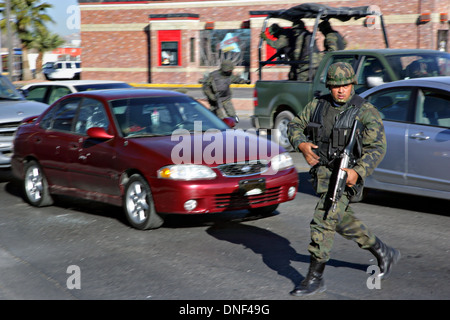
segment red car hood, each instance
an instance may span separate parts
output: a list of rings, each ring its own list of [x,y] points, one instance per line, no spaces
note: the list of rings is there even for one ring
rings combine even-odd
[[[209,131],[200,133],[182,134],[173,134],[169,136],[130,139],[129,142],[149,151],[150,153],[158,155],[161,160],[165,159],[165,163],[172,163],[176,164],[185,163],[203,164],[213,167],[220,164],[261,159],[268,160],[278,154],[285,152],[278,144],[264,138],[260,138],[253,134],[246,133],[242,130],[238,129],[237,130],[215,131]]]

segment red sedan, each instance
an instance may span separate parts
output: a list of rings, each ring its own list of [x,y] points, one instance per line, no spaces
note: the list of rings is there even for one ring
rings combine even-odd
[[[12,162],[13,174],[22,180],[26,199],[32,206],[44,206],[53,204],[52,195],[63,194],[123,206],[127,219],[132,226],[139,229],[150,229],[160,227],[163,223],[163,213],[190,214],[201,214],[244,209],[269,212],[274,211],[280,203],[291,200],[295,197],[298,184],[298,177],[291,158],[280,146],[266,139],[247,133],[240,129],[234,130],[195,100],[186,95],[174,91],[141,89],[117,89],[92,91],[70,94],[55,102],[40,116],[26,119],[16,132]]]

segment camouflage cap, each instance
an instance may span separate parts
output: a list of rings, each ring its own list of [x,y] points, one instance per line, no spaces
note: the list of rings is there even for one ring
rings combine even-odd
[[[356,84],[356,77],[354,71],[352,67],[349,63],[343,62],[336,62],[331,65],[328,70],[327,75],[326,85],[328,86],[333,85],[337,85]]]
[[[232,61],[230,60],[226,60],[222,61],[222,62],[220,67],[221,71],[228,72],[233,70],[234,69],[234,65]]]

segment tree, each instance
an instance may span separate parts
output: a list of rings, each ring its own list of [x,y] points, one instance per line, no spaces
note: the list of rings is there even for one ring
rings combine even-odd
[[[50,32],[47,28],[38,28],[34,33],[34,39],[32,43],[31,42],[31,47],[38,51],[38,56],[36,62],[36,75],[38,79],[43,77],[42,73],[43,57],[45,52],[53,50],[63,45],[65,41],[58,34]]]
[[[31,72],[29,67],[28,52],[32,47],[33,39],[36,30],[46,28],[45,24],[49,22],[54,23],[53,19],[44,12],[48,9],[53,7],[52,5],[45,3],[40,4],[41,0],[10,0],[11,17],[13,18],[15,23],[11,24],[11,29],[16,32],[21,43],[22,55],[22,76],[23,80],[30,80],[32,77]],[[2,19],[0,22],[0,26],[2,29],[6,29],[6,19]],[[5,8],[5,3],[0,3],[0,8]]]

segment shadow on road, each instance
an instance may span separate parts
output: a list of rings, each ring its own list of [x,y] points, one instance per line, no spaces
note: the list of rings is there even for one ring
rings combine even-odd
[[[295,285],[299,283],[303,280],[305,275],[300,274],[295,268],[291,266],[291,261],[296,261],[309,264],[309,255],[300,254],[292,247],[287,239],[275,233],[265,229],[236,222],[230,222],[228,223],[216,224],[208,228],[206,232],[213,237],[219,240],[241,245],[252,250],[256,254],[261,255],[262,261],[271,269],[275,271],[280,275],[290,280]],[[352,268],[365,271],[369,265],[352,263],[339,260],[331,259],[326,265],[337,267],[343,267]]]
[[[450,204],[449,200],[426,197],[385,191],[375,190],[368,190],[367,196],[361,201],[364,203],[380,206],[412,211],[446,216],[450,216],[449,204]]]
[[[312,186],[312,184],[310,181],[311,177],[309,173],[310,172],[300,172],[299,171],[298,176],[299,183],[297,191],[301,193],[303,193],[313,195],[315,196],[316,194]]]
[[[0,183],[11,181],[13,179],[13,175],[10,169],[0,169]]]

